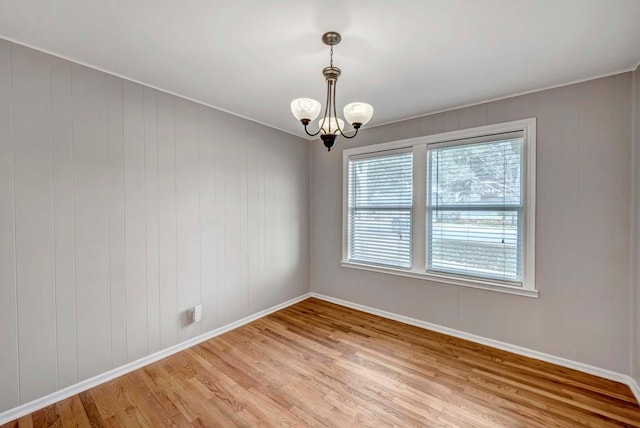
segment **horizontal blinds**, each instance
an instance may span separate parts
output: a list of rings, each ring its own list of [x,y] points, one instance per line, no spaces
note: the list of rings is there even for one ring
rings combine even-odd
[[[348,199],[349,205],[349,260],[358,262],[371,263],[403,268],[411,268],[411,232],[413,157],[410,153],[389,154],[372,157],[349,159]]]
[[[441,147],[428,150],[428,205],[427,212],[428,234],[428,270],[438,272],[501,280],[516,283],[522,281],[523,233],[522,186],[523,138],[511,138],[480,143]]]

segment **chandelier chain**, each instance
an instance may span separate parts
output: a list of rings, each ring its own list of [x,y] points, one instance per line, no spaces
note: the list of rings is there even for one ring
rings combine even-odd
[[[333,67],[333,45],[331,45],[330,48],[330,66]]]

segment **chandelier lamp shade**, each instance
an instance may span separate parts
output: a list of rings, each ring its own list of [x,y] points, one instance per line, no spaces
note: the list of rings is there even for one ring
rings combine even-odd
[[[359,129],[369,121],[373,114],[373,107],[367,103],[355,102],[348,104],[343,108],[344,118],[355,129],[352,135],[345,134],[345,121],[337,116],[336,101],[336,86],[341,70],[333,65],[333,47],[341,41],[341,35],[336,32],[327,32],[322,37],[322,42],[330,47],[330,65],[322,70],[327,85],[326,100],[324,113],[318,124],[318,130],[313,133],[309,131],[308,125],[320,115],[322,107],[319,101],[308,98],[299,98],[291,101],[291,110],[295,118],[303,124],[305,132],[310,136],[315,136],[319,134],[321,139],[329,151],[340,134],[347,139],[356,137]]]

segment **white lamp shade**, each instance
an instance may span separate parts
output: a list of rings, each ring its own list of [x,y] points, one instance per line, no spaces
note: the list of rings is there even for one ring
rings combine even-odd
[[[362,125],[366,124],[371,118],[373,114],[373,107],[367,103],[356,102],[348,104],[344,107],[344,115],[349,124],[359,123]]]
[[[321,108],[321,104],[317,101],[313,99],[305,98],[301,98],[291,101],[291,110],[293,114],[296,119],[301,120],[306,119],[312,121],[319,115]]]
[[[335,117],[327,117],[326,119],[322,119],[320,122],[321,134],[339,134],[344,128],[344,122],[341,118],[337,118],[337,123]]]

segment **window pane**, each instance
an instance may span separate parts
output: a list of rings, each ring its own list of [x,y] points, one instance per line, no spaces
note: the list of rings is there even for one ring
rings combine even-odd
[[[349,166],[348,198],[349,202],[349,260],[407,268],[411,267],[411,220],[413,161],[412,152],[361,159],[350,159]]]
[[[513,138],[480,143],[448,146],[428,150],[428,199],[427,222],[429,241],[427,245],[427,270],[514,282],[522,282],[522,201],[523,197],[522,186],[523,138]]]
[[[522,138],[485,143],[454,146],[430,150],[430,161],[431,205],[491,205],[502,204],[514,206],[521,206],[521,186]]]
[[[354,211],[352,215],[352,226],[350,239],[351,245],[351,260],[379,264],[408,268],[411,266],[411,209],[401,210],[372,210],[364,209]]]
[[[510,211],[448,210],[434,210],[430,214],[430,230],[429,269],[433,271],[498,279],[506,281],[521,281],[521,261],[522,250],[519,237],[521,217],[521,210]]]

